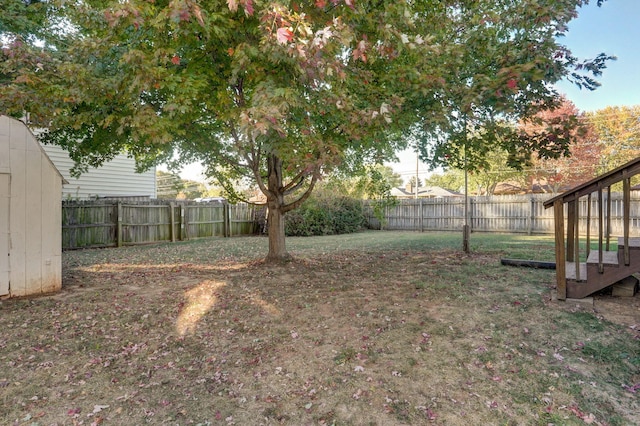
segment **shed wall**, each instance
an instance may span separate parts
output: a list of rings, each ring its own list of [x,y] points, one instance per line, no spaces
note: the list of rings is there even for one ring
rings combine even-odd
[[[2,116],[0,120],[0,152],[6,152],[6,142],[8,142],[8,169],[10,176],[8,204],[9,218],[9,296],[21,296],[54,291],[61,289],[61,203],[62,177],[48,158],[33,135],[24,124],[18,121]]]
[[[10,182],[10,145],[8,132],[0,130],[0,296],[4,296],[8,294],[9,290],[9,198],[10,190],[9,186]]]
[[[9,207],[10,175],[5,173],[0,173],[0,297],[9,294]]]

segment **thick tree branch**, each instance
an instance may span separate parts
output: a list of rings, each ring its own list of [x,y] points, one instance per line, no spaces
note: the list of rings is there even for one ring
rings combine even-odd
[[[296,180],[292,180],[289,184],[287,184],[283,190],[284,195],[288,195],[294,192],[301,187],[302,187],[306,179],[306,175],[304,175],[299,177],[297,181]]]
[[[318,167],[314,172],[308,188],[306,190],[299,198],[292,202],[286,204],[281,207],[282,214],[289,211],[293,210],[297,208],[308,199],[312,192],[316,184],[320,177],[320,173]]]
[[[304,179],[310,174],[308,169],[305,169],[300,172],[294,177],[291,179],[290,183],[284,186],[282,190],[286,193],[289,193],[294,190],[300,187],[302,181],[304,183]]]

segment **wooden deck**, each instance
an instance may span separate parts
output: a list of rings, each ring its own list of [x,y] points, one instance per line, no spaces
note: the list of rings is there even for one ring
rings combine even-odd
[[[544,208],[554,207],[555,236],[556,278],[558,299],[563,300],[567,298],[581,298],[607,287],[640,271],[640,237],[629,237],[630,221],[630,205],[631,177],[640,173],[640,157],[626,164],[544,202]],[[611,236],[611,186],[622,182],[623,196],[622,214],[623,218],[623,236]],[[580,251],[581,239],[586,236],[586,247],[591,247],[592,240],[590,224],[592,219],[592,198],[594,194],[597,207],[597,249],[586,253]],[[586,216],[587,229],[581,234],[579,227],[580,219],[580,201],[581,197],[587,197],[588,208]],[[612,238],[616,238],[617,250],[609,250]],[[587,262],[578,263],[580,258],[587,256]]]
[[[602,254],[603,254],[602,263],[608,265],[619,265],[619,258],[618,251],[603,251]],[[599,264],[599,251],[591,251],[587,259],[587,263],[595,264]]]
[[[587,275],[587,264],[582,261],[579,265],[580,268],[579,273],[580,279],[577,278],[576,263],[574,262],[565,262],[566,268],[566,279],[578,281],[586,281]]]

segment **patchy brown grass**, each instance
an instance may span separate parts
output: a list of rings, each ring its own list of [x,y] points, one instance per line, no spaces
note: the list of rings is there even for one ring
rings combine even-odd
[[[458,251],[460,235],[371,232],[356,235],[288,240],[296,260],[282,266],[265,266],[258,258],[264,254],[265,238],[212,239],[180,244],[64,253],[64,289],[59,294],[41,298],[0,301],[0,424],[36,425],[231,424],[387,425],[414,424],[533,424],[640,424],[640,322],[638,296],[625,302],[629,311],[615,324],[588,306],[549,301],[554,271],[500,267],[499,257],[530,243],[534,254],[551,246],[534,238],[473,235],[474,253],[467,256]],[[606,306],[612,298],[604,295],[596,302]]]

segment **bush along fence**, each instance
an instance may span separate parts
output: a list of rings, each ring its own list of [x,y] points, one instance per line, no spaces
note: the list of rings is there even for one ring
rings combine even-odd
[[[63,250],[94,247],[114,247],[139,244],[182,241],[190,239],[219,236],[224,237],[253,234],[257,232],[257,207],[242,203],[232,205],[225,203],[168,202],[160,200],[148,202],[112,201],[64,201],[62,207],[62,236]]]
[[[554,219],[552,209],[544,209],[543,202],[551,198],[554,194],[532,194],[534,195],[468,197],[468,222],[472,231],[536,234],[554,234]],[[382,225],[382,229],[393,230],[430,231],[460,231],[465,221],[465,198],[461,197],[399,200],[397,204],[386,209]],[[623,212],[622,193],[613,192],[610,197],[611,209],[610,219],[611,223],[610,235],[623,235]],[[640,237],[640,194],[632,192],[630,235]],[[588,202],[586,198],[580,200],[580,231],[586,235]],[[370,228],[381,229],[381,223],[374,215],[371,203],[367,202],[365,206],[365,213]],[[597,234],[598,225],[596,200],[593,199],[591,209],[591,235]]]

